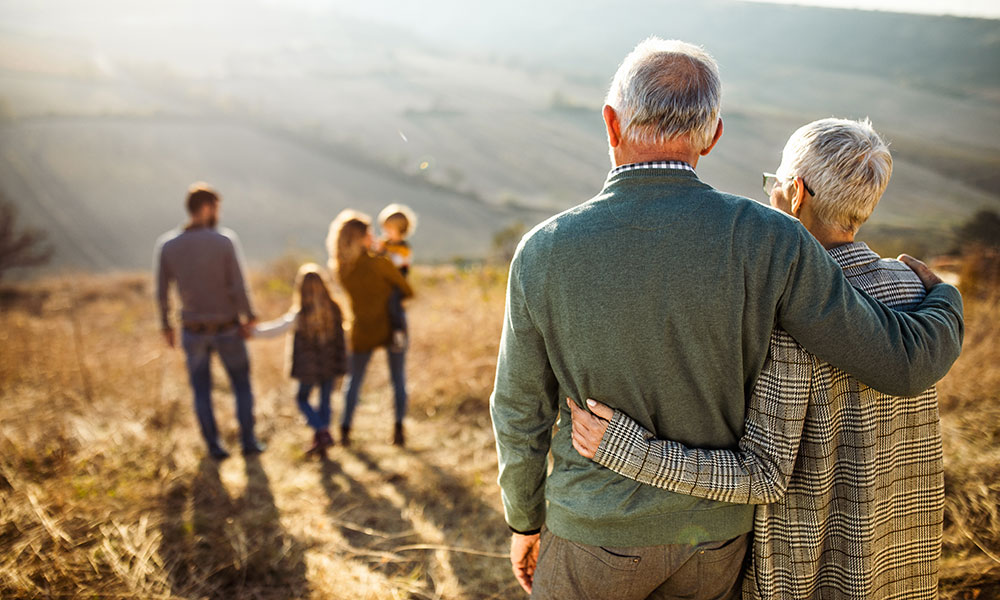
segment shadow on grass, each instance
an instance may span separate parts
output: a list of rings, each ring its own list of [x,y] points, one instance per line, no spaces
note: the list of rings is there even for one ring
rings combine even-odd
[[[266,473],[257,456],[245,457],[247,486],[243,496],[232,499],[219,477],[218,464],[210,458],[203,458],[196,471],[177,480],[167,491],[162,500],[163,514],[161,555],[164,559],[172,592],[176,596],[191,598],[241,598],[267,600],[274,598],[303,597],[308,595],[303,546],[283,530]]]
[[[345,473],[339,464],[324,457],[320,467],[320,478],[322,486],[330,501],[328,510],[333,523],[339,530],[345,542],[350,546],[353,559],[367,564],[369,569],[379,572],[390,579],[406,579],[421,578],[430,572],[432,565],[426,552],[399,556],[393,553],[394,548],[418,541],[411,521],[405,518],[399,509],[386,499],[373,496],[365,485],[358,482]]]
[[[342,472],[336,464],[328,463],[323,466],[323,482],[330,499],[331,513],[353,504],[360,506],[358,513],[367,515],[364,525],[385,533],[412,533],[412,535],[362,539],[355,534],[347,538],[365,544],[365,548],[394,553],[407,558],[404,569],[421,565],[428,575],[438,555],[431,549],[397,549],[423,544],[448,546],[454,548],[444,554],[447,565],[459,583],[463,597],[491,597],[491,590],[501,598],[517,586],[512,577],[498,580],[497,573],[506,573],[505,569],[497,569],[498,560],[506,564],[506,559],[460,551],[466,549],[489,552],[506,552],[507,534],[502,515],[493,507],[480,500],[461,480],[437,465],[422,462],[420,468],[401,471],[387,470],[375,457],[360,448],[350,452],[372,472],[380,473],[384,479],[404,500],[406,506],[418,507],[424,519],[440,530],[442,541],[421,539],[412,529],[414,524],[397,508],[384,499],[373,499],[366,490],[331,485],[331,475]]]

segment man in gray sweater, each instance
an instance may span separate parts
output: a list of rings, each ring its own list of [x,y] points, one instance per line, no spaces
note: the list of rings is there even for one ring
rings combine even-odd
[[[170,323],[170,285],[175,282],[181,301],[182,341],[199,424],[210,454],[219,460],[229,456],[219,440],[211,400],[211,353],[217,353],[225,368],[235,396],[244,455],[264,451],[264,445],[254,436],[253,396],[250,383],[248,357],[244,337],[255,318],[243,276],[241,252],[236,234],[229,229],[217,227],[220,200],[218,195],[208,184],[196,183],[189,188],[186,205],[190,220],[185,227],[167,232],[157,242],[155,253],[156,295],[164,337],[170,348],[176,345],[176,335]]]
[[[698,179],[694,171],[700,157],[708,154],[723,133],[719,110],[721,90],[716,62],[697,46],[654,39],[641,43],[624,61],[613,80],[604,111],[613,168],[598,196],[538,225],[522,240],[511,265],[502,338],[491,404],[506,520],[513,532],[510,561],[522,586],[539,598],[723,598],[733,593],[752,523],[752,507],[667,492],[629,480],[584,458],[573,449],[566,398],[607,398],[656,436],[703,448],[735,448],[743,431],[745,400],[764,364],[773,327],[781,326],[809,351],[881,391],[898,395],[919,393],[945,374],[960,352],[963,330],[960,295],[951,285],[934,286],[914,313],[897,313],[854,289],[822,246],[794,219],[756,202],[717,191]]]

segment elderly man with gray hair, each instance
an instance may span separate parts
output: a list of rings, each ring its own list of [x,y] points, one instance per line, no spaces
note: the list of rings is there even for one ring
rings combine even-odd
[[[651,39],[637,46],[617,71],[603,111],[613,167],[599,195],[536,226],[521,242],[512,261],[491,412],[499,457],[499,477],[507,524],[512,529],[511,564],[522,587],[536,598],[725,598],[737,593],[737,580],[753,522],[753,506],[656,489],[602,467],[574,451],[567,398],[602,398],[654,435],[694,447],[736,450],[743,432],[746,398],[764,368],[773,327],[780,326],[811,352],[886,394],[918,394],[944,375],[959,353],[963,331],[960,296],[954,287],[936,284],[912,313],[896,312],[850,286],[840,267],[796,219],[747,199],[719,192],[700,180],[694,170],[722,136],[719,77],[715,61],[700,48],[682,42]]]

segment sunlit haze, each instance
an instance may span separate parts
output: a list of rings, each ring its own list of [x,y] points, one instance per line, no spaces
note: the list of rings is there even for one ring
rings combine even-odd
[[[516,0],[471,5],[463,0],[350,0],[180,0],[152,3],[123,0],[0,0],[0,194],[17,204],[22,221],[50,233],[56,250],[51,268],[146,269],[153,239],[185,216],[178,198],[193,180],[210,181],[227,198],[222,221],[239,232],[251,262],[266,262],[292,248],[323,255],[324,223],[345,206],[376,215],[387,202],[406,202],[422,217],[413,243],[422,262],[487,257],[496,233],[531,225],[591,197],[603,182],[609,166],[601,109],[609,80],[628,51],[648,36],[683,39],[703,45],[718,60],[723,80],[724,138],[698,166],[698,176],[717,188],[764,201],[759,173],[776,169],[789,134],[803,124],[822,117],[868,118],[891,143],[894,159],[893,178],[862,236],[898,245],[891,250],[948,249],[951,228],[981,209],[1000,209],[1000,20],[916,15],[912,11],[1000,16],[1000,4],[993,2],[797,0],[813,6],[729,0]],[[829,6],[858,7],[881,10],[839,10]]]
[[[834,8],[869,10],[909,13],[1000,19],[1000,3],[996,0],[952,0],[943,2],[939,0],[749,0],[760,3],[789,4],[807,6],[818,6]]]

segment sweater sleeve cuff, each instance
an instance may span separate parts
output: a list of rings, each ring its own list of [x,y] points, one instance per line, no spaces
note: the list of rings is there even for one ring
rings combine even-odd
[[[616,409],[597,450],[593,460],[599,464],[631,479],[637,479],[646,461],[649,450],[648,432],[640,425]]]
[[[942,282],[931,287],[927,292],[927,296],[939,298],[953,305],[962,306],[962,299],[961,294],[955,286]]]
[[[541,530],[540,528],[536,528],[531,530],[524,531],[520,531],[508,525],[509,529],[514,533],[526,536],[539,534]]]

